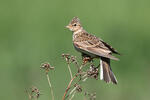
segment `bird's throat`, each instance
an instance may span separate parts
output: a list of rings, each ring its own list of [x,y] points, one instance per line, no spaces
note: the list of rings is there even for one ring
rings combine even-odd
[[[79,29],[72,34],[77,34],[82,32],[83,30],[83,28],[81,28]]]
[[[74,40],[74,39],[82,34],[83,28],[78,29],[77,31],[73,32],[73,42]]]

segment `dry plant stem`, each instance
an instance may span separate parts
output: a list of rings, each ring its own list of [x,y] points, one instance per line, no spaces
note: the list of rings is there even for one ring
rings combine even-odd
[[[77,88],[78,87],[74,87],[67,96],[66,98],[70,96]],[[87,72],[81,72],[83,73],[78,73],[78,75],[85,74]],[[80,80],[79,79],[79,81],[80,81]]]
[[[87,65],[87,63],[85,64],[81,64],[80,69],[79,67],[80,72],[82,68]]]
[[[29,100],[32,100],[32,98],[30,94],[28,92]]]
[[[75,95],[76,91],[74,91],[74,92],[69,100],[72,100]]]
[[[73,78],[71,69],[69,64],[68,62],[68,67],[71,79]]]
[[[82,64],[79,69],[80,71],[82,69],[84,65]]]
[[[28,95],[29,100],[32,100],[32,97],[30,93],[26,90],[26,91]]]
[[[48,82],[51,92],[52,100],[54,100],[54,95],[52,87],[49,76],[48,77],[48,73],[46,73],[47,78]]]
[[[85,98],[84,96],[84,100],[88,100]]]
[[[70,81],[65,92],[63,97],[62,100],[65,100],[66,95],[68,91],[69,90],[71,85],[73,81],[77,76],[76,74]]]
[[[35,98],[35,100],[38,100],[38,98]]]
[[[82,77],[83,78],[87,77],[87,73]]]
[[[88,78],[87,77],[82,80],[83,82],[87,80]]]
[[[70,95],[75,91],[77,87],[74,87],[69,94]]]

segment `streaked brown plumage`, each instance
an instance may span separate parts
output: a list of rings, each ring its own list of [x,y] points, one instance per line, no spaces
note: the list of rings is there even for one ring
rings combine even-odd
[[[68,26],[65,26],[73,32],[73,44],[76,50],[80,52],[81,52],[82,55],[87,56],[93,58],[100,58],[101,62],[101,79],[104,79],[105,82],[110,83],[111,81],[115,84],[117,84],[117,81],[114,74],[113,73],[110,66],[110,59],[117,60],[119,59],[113,56],[112,57],[112,53],[119,54],[117,51],[108,44],[101,39],[96,37],[97,36],[92,35],[85,31],[81,25],[80,21],[78,17],[74,17],[71,21]]]

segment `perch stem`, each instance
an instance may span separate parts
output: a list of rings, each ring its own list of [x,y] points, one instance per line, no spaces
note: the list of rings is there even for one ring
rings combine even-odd
[[[76,91],[74,91],[70,99],[68,100],[72,100],[75,95]]]
[[[52,98],[52,100],[54,100],[54,95],[52,87],[48,73],[46,73],[47,78],[50,89]]]
[[[65,92],[63,97],[62,100],[65,100],[66,95],[69,90],[71,85],[73,81],[78,75],[76,74],[70,81]]]
[[[76,89],[76,87],[74,87],[69,94],[70,96]]]
[[[71,80],[73,78],[71,69],[69,63],[68,64],[68,69],[70,74]]]

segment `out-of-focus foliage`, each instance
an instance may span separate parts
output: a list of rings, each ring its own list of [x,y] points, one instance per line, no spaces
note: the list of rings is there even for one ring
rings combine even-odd
[[[120,58],[121,60],[117,62],[113,61],[111,63],[113,71],[118,79],[119,83],[118,85],[107,84],[100,80],[96,81],[92,79],[88,80],[87,84],[83,84],[88,91],[92,91],[97,93],[97,100],[103,99],[108,100],[148,100],[150,97],[149,92],[150,94],[150,78],[149,80],[150,72],[150,4],[150,0],[1,0],[0,3],[0,100],[27,100],[28,98],[25,89],[30,87],[34,85],[40,89],[43,95],[38,100],[50,100],[50,93],[48,85],[45,74],[39,68],[40,64],[46,61],[51,63],[55,67],[55,71],[51,72],[50,75],[54,90],[56,100],[61,100],[62,97],[70,78],[66,63],[62,60],[61,55],[63,53],[69,53],[76,56],[81,60],[80,54],[75,51],[72,44],[72,35],[69,30],[64,28],[74,16],[78,16],[80,19],[82,24],[87,31],[101,38],[110,44],[118,50],[122,55]],[[83,100],[83,95],[74,96],[74,100]],[[73,70],[76,68],[72,68]]]

